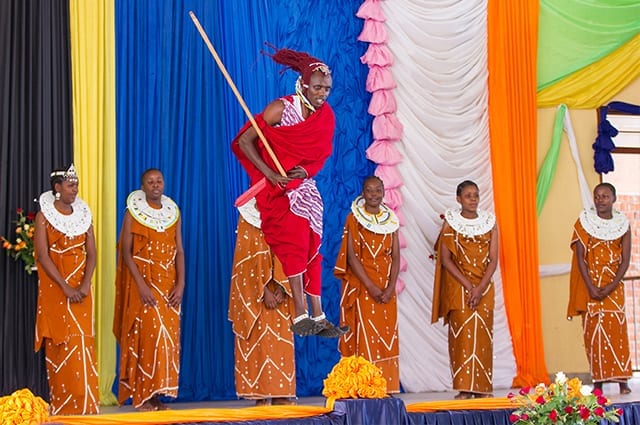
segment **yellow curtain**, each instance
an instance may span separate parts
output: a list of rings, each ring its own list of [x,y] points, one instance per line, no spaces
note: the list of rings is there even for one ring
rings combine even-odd
[[[115,376],[116,356],[115,339],[111,331],[113,318],[115,288],[114,284],[116,264],[116,215],[114,210],[116,193],[115,162],[115,62],[114,9],[112,0],[70,0],[70,14],[74,131],[74,160],[80,176],[80,195],[89,205],[93,211],[97,251],[97,265],[94,277],[94,290],[96,347],[98,355],[98,371],[100,379],[100,395],[102,404],[116,404],[111,388]]]
[[[538,92],[537,99],[537,107],[552,107],[563,103],[573,109],[595,109],[609,102],[619,92],[630,83],[640,76],[640,34],[637,34],[634,38],[609,55],[561,80],[555,84]]]
[[[518,372],[512,384],[518,387],[549,381],[544,359],[538,267],[538,250],[536,206],[537,113],[536,104],[536,72],[538,17],[539,0],[525,0],[513,2],[489,0],[488,8],[489,116],[494,197],[499,229],[500,261],[506,310],[513,343],[513,350]]]

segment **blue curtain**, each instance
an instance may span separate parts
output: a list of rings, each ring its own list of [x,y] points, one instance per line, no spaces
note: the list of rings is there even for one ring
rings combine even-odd
[[[371,141],[371,117],[367,112],[370,96],[364,89],[368,69],[359,60],[368,44],[356,41],[364,22],[354,16],[361,2],[357,0],[318,2],[303,0],[181,0],[156,0],[136,1],[116,0],[116,82],[118,219],[121,223],[127,194],[140,186],[139,177],[149,167],[161,168],[165,176],[165,193],[181,205],[187,274],[182,323],[182,351],[179,399],[185,401],[235,398],[233,347],[233,337],[227,317],[228,295],[237,216],[232,201],[249,186],[246,176],[229,149],[230,140],[247,119],[187,14],[191,9],[198,17],[252,112],[257,114],[271,100],[292,92],[296,75],[291,71],[280,74],[281,67],[259,52],[265,48],[264,42],[307,52],[322,59],[332,68],[334,86],[329,99],[337,118],[333,155],[317,178],[325,203],[325,233],[323,241],[323,299],[327,315],[336,322],[339,315],[339,283],[332,274],[341,236],[343,223],[352,200],[360,191],[363,178],[373,172],[374,166],[363,154]],[[320,395],[322,381],[339,358],[336,340],[309,337],[296,339],[299,396]]]

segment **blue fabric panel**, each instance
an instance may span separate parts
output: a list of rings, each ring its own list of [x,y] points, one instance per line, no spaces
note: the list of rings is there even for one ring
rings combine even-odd
[[[345,425],[365,425],[373,423],[382,424],[392,424],[403,425],[408,423],[408,418],[404,403],[401,399],[394,398],[390,397],[385,399],[345,399],[336,401],[334,407],[334,412],[345,415]]]
[[[448,411],[425,413],[408,413],[409,421],[410,425],[510,425],[509,415],[511,414],[511,410],[502,410],[466,411]]]
[[[251,111],[256,114],[270,101],[292,92],[296,75],[291,71],[280,74],[282,68],[261,53],[265,42],[307,52],[324,60],[332,68],[334,86],[329,101],[336,113],[337,123],[333,155],[317,178],[319,188],[325,200],[325,235],[323,241],[323,297],[328,318],[337,322],[339,313],[339,283],[332,275],[345,217],[351,201],[361,190],[362,179],[373,172],[374,166],[363,154],[371,141],[371,117],[367,112],[370,96],[364,89],[368,68],[359,61],[368,45],[356,40],[364,22],[354,16],[361,2],[352,0],[310,3],[306,0],[235,1],[211,0],[115,0],[116,55],[117,219],[120,226],[128,193],[140,186],[140,174],[149,167],[161,168],[165,177],[165,193],[176,201],[181,208],[187,272],[182,321],[182,348],[179,401],[235,399],[233,347],[233,337],[227,317],[229,285],[237,216],[233,202],[248,186],[246,176],[229,149],[229,142],[247,118],[191,21],[187,11],[195,12]],[[309,337],[297,340],[298,396],[320,395],[322,381],[339,358],[336,340]]]

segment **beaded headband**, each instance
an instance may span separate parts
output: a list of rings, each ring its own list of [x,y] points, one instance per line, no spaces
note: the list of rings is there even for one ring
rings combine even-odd
[[[78,181],[78,177],[74,164],[72,163],[69,168],[65,171],[55,171],[50,174],[50,177],[62,176],[65,181]]]

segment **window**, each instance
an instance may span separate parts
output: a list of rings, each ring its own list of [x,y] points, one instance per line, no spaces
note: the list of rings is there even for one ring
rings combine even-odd
[[[617,199],[615,208],[626,214],[630,221],[632,232],[632,252],[630,265],[624,279],[626,295],[626,303],[632,364],[634,370],[640,370],[640,115],[625,115],[609,113],[607,119],[620,132],[613,140],[616,147],[612,154],[615,170],[602,176],[602,181],[612,183],[617,189]]]

